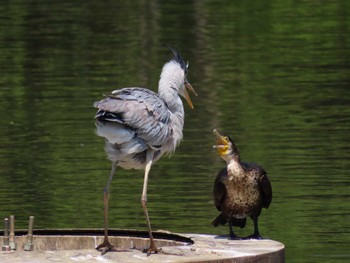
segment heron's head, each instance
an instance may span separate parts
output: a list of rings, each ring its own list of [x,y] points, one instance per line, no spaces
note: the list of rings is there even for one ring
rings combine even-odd
[[[239,153],[237,148],[235,144],[232,139],[228,136],[224,135],[222,135],[215,129],[214,128],[214,133],[216,137],[216,143],[213,147],[217,152],[219,156],[227,162],[232,161],[230,160],[235,159],[239,160]]]
[[[173,52],[174,56],[171,60],[164,65],[161,76],[167,83],[171,85],[171,88],[176,90],[180,95],[184,97],[191,108],[193,108],[193,104],[190,97],[188,92],[190,91],[197,96],[195,89],[191,85],[187,79],[188,68],[189,64],[188,62],[186,63],[180,54],[172,47],[168,46],[169,49]]]

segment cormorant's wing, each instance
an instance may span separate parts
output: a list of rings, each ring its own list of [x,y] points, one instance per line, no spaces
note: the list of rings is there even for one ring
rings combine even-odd
[[[268,208],[272,200],[272,188],[271,183],[266,173],[263,173],[259,178],[259,184],[262,194],[262,204],[264,208]]]
[[[268,208],[271,202],[272,198],[272,189],[271,184],[266,172],[262,167],[257,164],[253,163],[245,163],[246,162],[242,163],[242,165],[245,170],[250,172],[254,172],[256,174],[258,178],[258,182],[262,196],[262,205],[264,208]]]
[[[222,211],[221,206],[221,204],[226,196],[226,186],[222,183],[223,179],[227,176],[227,169],[226,167],[219,171],[219,172],[216,177],[214,184],[213,193],[214,203],[216,207],[219,211]]]

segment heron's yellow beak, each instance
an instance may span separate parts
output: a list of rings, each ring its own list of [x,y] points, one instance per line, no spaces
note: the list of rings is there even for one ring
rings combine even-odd
[[[217,153],[221,156],[229,154],[229,140],[227,136],[220,135],[220,134],[215,128],[213,132],[215,134],[217,142],[217,144],[212,147],[215,149],[216,149]]]
[[[184,95],[184,96],[187,102],[192,109],[194,108],[194,107],[189,95],[188,90],[192,92],[194,95],[198,96],[195,90],[188,81],[185,81],[184,86],[185,84]]]

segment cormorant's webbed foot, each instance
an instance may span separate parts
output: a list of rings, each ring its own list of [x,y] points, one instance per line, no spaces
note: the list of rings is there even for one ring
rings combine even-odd
[[[230,240],[241,240],[244,238],[234,235],[236,234],[230,234]]]
[[[264,238],[260,235],[258,225],[258,218],[256,217],[252,217],[252,218],[254,225],[254,233],[251,235],[244,238],[244,239],[248,240],[246,239],[252,239],[261,240]]]
[[[242,239],[246,240],[253,239],[258,240],[262,240],[263,238],[259,233],[255,233],[251,235],[244,238]]]
[[[229,220],[229,227],[230,239],[233,240],[242,240],[242,238],[238,236],[235,235],[233,230],[232,221],[233,220]]]

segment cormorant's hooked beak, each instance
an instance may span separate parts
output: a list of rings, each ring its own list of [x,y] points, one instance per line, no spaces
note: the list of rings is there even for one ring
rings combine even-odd
[[[193,104],[189,95],[188,90],[192,92],[195,96],[199,96],[198,95],[195,90],[187,80],[186,79],[184,85],[185,87],[184,92],[184,96],[187,102],[192,109],[194,108]]]
[[[217,144],[213,146],[214,150],[215,148],[217,152],[220,156],[227,155],[230,147],[230,142],[228,137],[220,134],[215,128],[213,131],[214,135],[215,134],[217,142]]]

